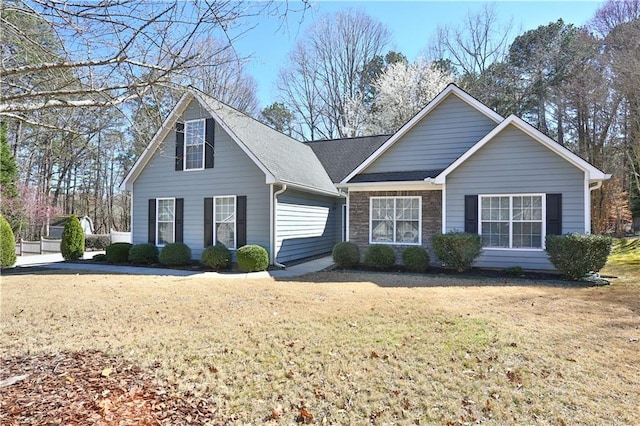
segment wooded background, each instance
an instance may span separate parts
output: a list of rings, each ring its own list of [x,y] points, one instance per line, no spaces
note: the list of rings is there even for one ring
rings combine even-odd
[[[511,25],[500,23],[494,6],[485,5],[456,27],[439,27],[425,44],[424,56],[410,63],[402,52],[389,51],[391,36],[384,24],[357,10],[351,9],[318,18],[299,39],[282,67],[277,84],[278,97],[262,109],[255,95],[256,82],[246,71],[247,58],[239,57],[232,47],[237,34],[251,30],[247,18],[274,17],[282,22],[305,19],[306,2],[297,7],[281,2],[189,2],[169,3],[128,0],[113,2],[31,0],[0,3],[2,98],[0,112],[2,214],[8,219],[18,238],[41,237],[48,219],[56,214],[87,215],[93,219],[97,234],[128,230],[131,215],[129,194],[118,189],[121,182],[186,87],[194,86],[302,141],[390,133],[398,129],[451,81],[502,115],[517,114],[566,147],[614,177],[593,194],[593,232],[623,234],[634,215],[640,218],[640,0],[606,1],[583,28],[560,20],[517,35]]]

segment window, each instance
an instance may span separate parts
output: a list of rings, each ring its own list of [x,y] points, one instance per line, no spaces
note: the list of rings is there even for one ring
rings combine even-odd
[[[421,243],[421,197],[372,197],[370,207],[370,243],[378,243],[417,245]]]
[[[184,122],[185,126],[184,130],[185,134],[184,155],[184,170],[204,169],[204,155],[205,133],[205,119]]]
[[[214,241],[224,244],[228,249],[236,249],[236,196],[225,196],[223,197],[214,197]]]
[[[157,211],[156,215],[157,221],[157,234],[156,239],[157,245],[163,246],[166,244],[175,242],[175,199],[171,198],[172,199],[157,199]]]
[[[490,196],[481,196],[480,214],[481,222],[482,247],[509,248],[532,248],[539,249],[543,248],[543,214],[544,208],[542,195],[494,195]]]

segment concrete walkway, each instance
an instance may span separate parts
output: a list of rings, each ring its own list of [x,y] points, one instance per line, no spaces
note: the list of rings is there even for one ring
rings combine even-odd
[[[51,253],[38,255],[18,256],[15,268],[42,267],[54,269],[80,270],[101,273],[122,273],[134,275],[151,275],[202,278],[249,279],[270,277],[283,279],[296,277],[326,269],[334,264],[331,255],[298,264],[285,269],[269,271],[247,273],[231,272],[206,272],[159,268],[126,266],[97,263],[79,263],[65,262],[60,253]],[[83,259],[92,259],[94,255],[105,252],[86,252]]]

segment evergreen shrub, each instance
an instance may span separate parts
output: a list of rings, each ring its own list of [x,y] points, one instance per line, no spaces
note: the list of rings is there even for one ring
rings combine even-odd
[[[62,236],[60,248],[62,256],[66,260],[76,260],[80,258],[84,255],[85,247],[85,237],[83,229],[76,215],[71,215],[65,224]]]

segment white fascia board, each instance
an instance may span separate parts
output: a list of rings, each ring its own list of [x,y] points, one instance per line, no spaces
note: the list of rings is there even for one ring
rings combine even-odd
[[[509,125],[513,125],[538,142],[581,170],[587,173],[589,179],[595,181],[608,179],[607,175],[567,149],[556,142],[552,139],[518,117],[513,114],[497,126],[438,175],[435,179],[435,183],[444,184],[448,175],[502,131]]]
[[[342,185],[339,187],[348,189],[349,192],[376,191],[401,191],[434,190],[442,190],[443,185],[436,184],[423,181],[395,181],[391,182],[374,182],[352,183]]]
[[[276,183],[281,183],[286,185],[287,187],[297,189],[303,191],[317,194],[330,196],[338,198],[345,196],[337,189],[334,191],[329,191],[309,186],[302,185],[298,183],[294,183],[287,181],[280,181]]]
[[[120,190],[126,190],[131,191],[133,188],[133,184],[144,168],[150,160],[160,144],[173,129],[178,117],[180,117],[190,102],[193,98],[193,94],[187,91],[181,98],[164,121],[161,126],[138,158],[120,186]]]
[[[351,179],[365,169],[401,138],[451,94],[453,94],[485,115],[497,124],[504,120],[504,117],[494,111],[452,83],[451,83],[409,121],[403,126],[369,157],[339,183],[346,184]]]
[[[265,175],[265,184],[280,183],[279,181],[267,168],[254,154],[238,137],[233,131],[215,111],[209,108],[209,104],[205,101],[196,93],[194,95],[207,111],[231,138]]]

